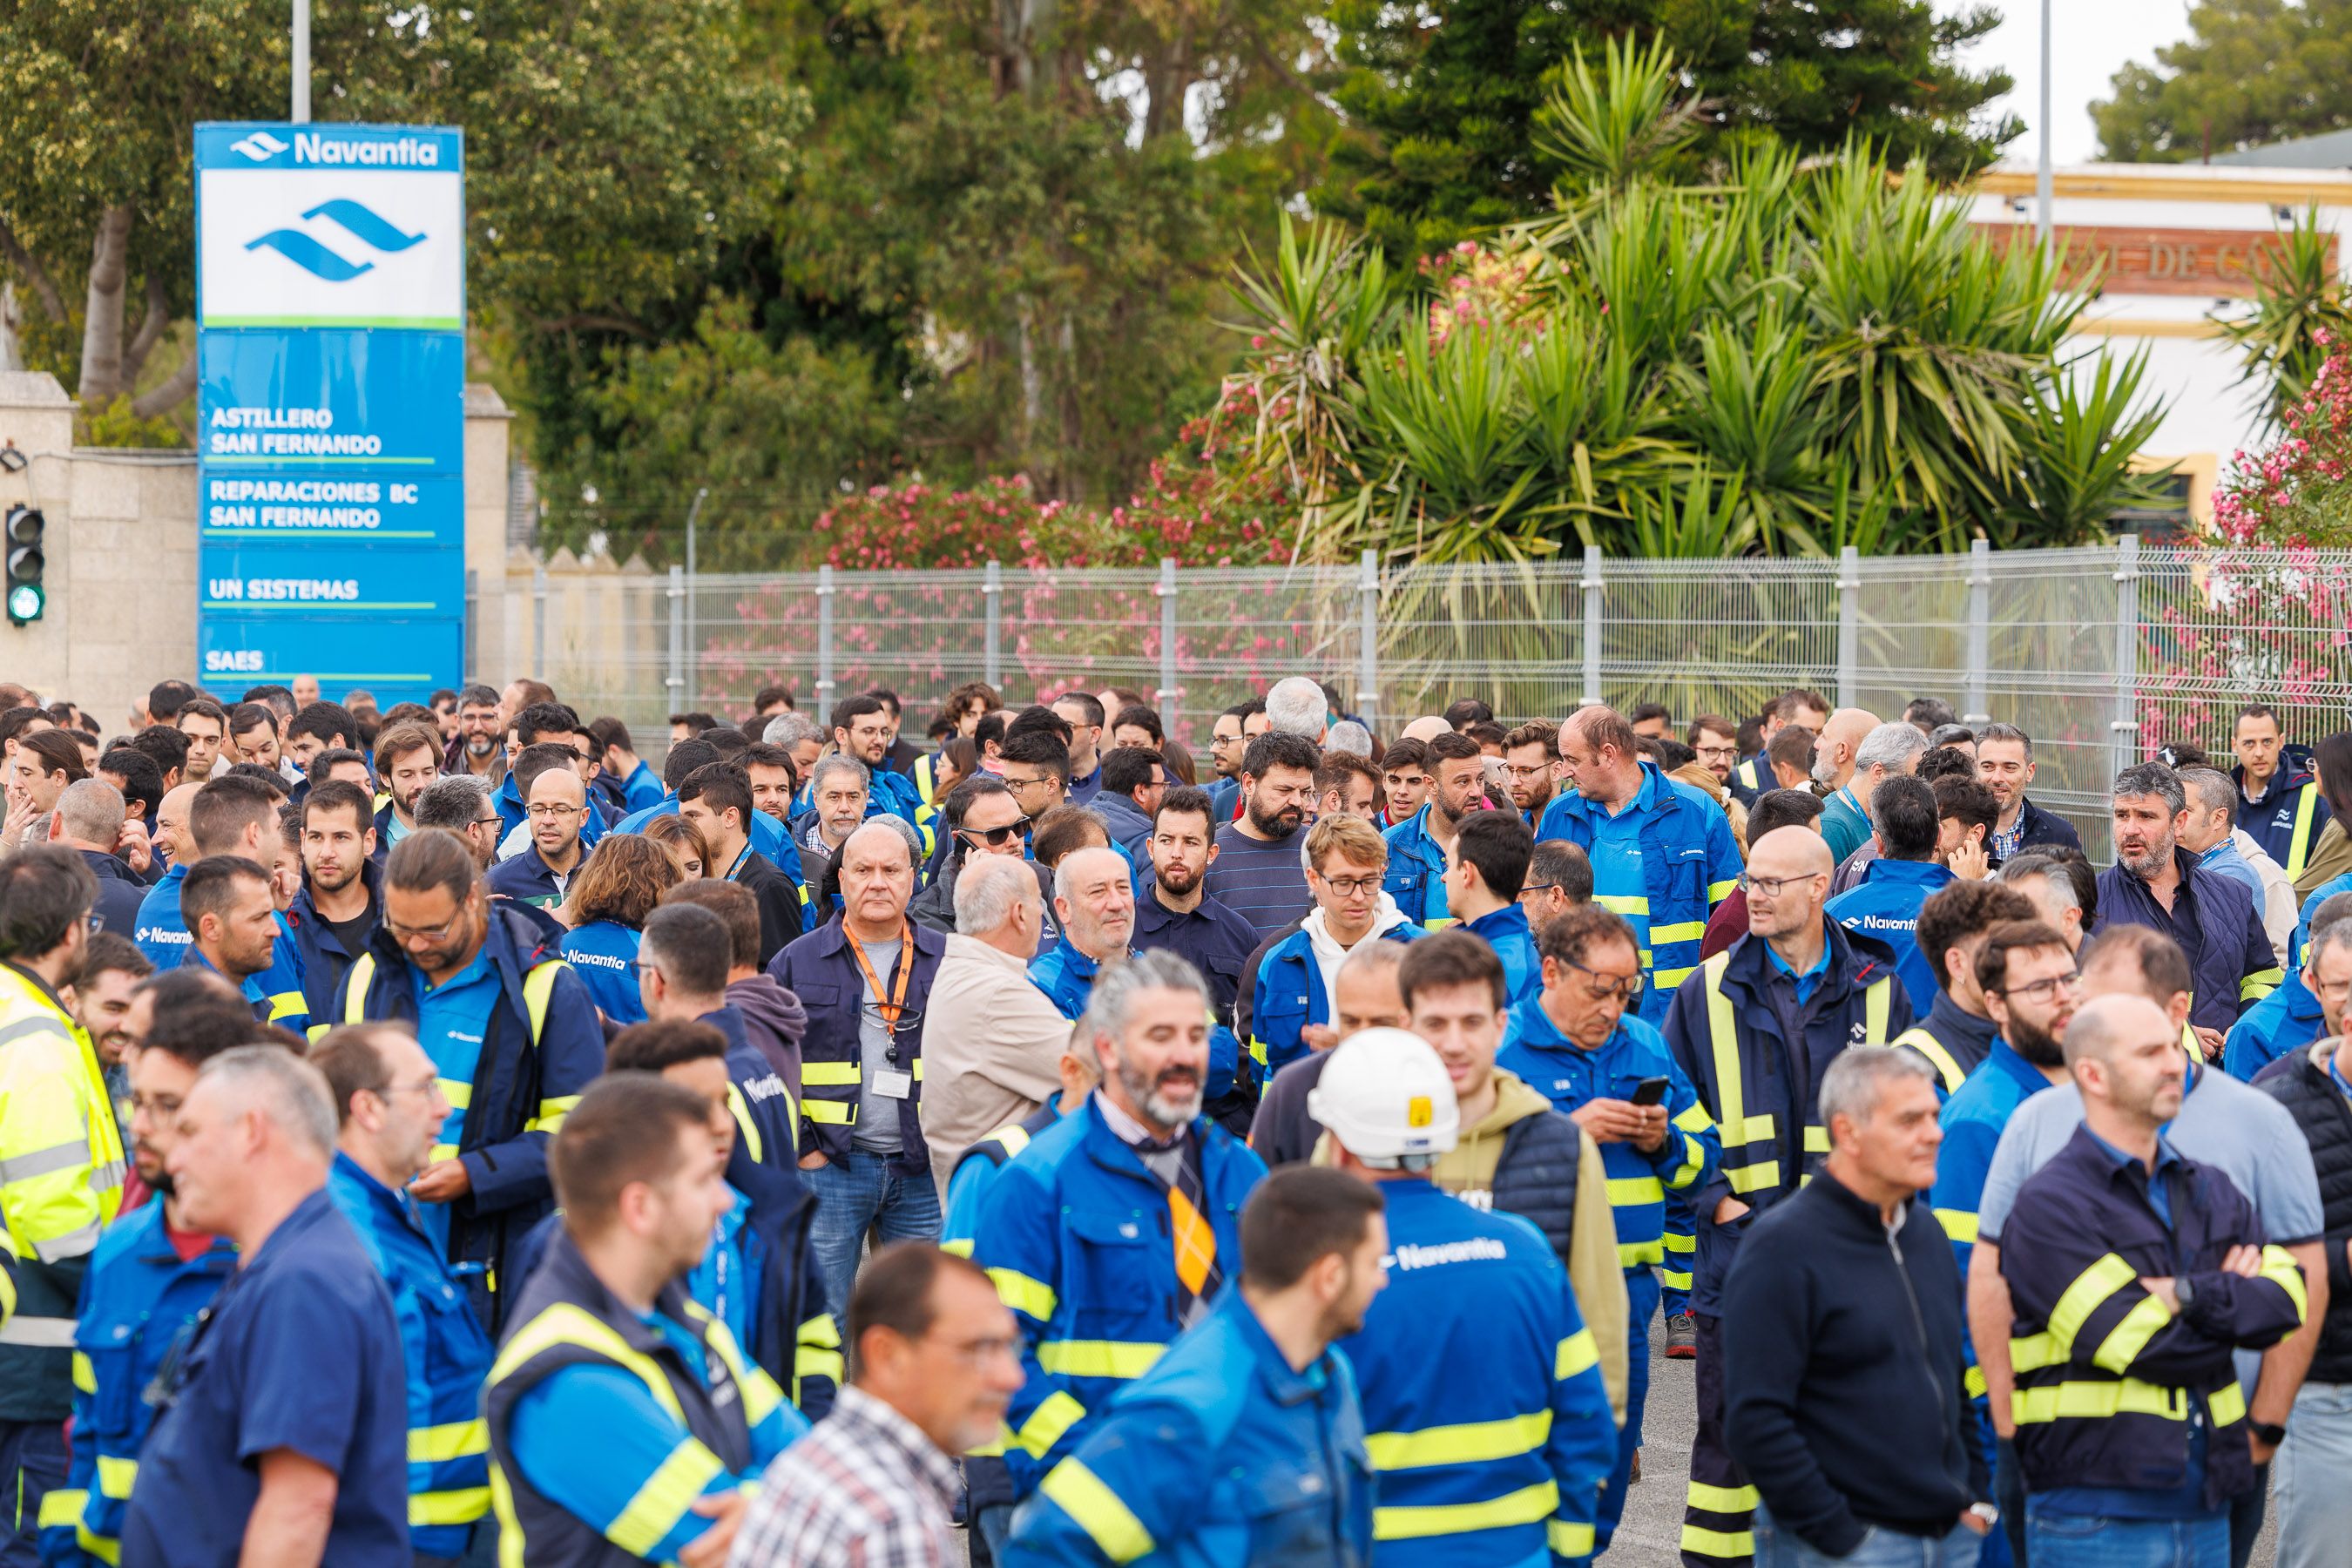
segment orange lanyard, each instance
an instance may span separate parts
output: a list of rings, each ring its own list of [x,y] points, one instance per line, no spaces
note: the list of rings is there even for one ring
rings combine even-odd
[[[887,1001],[883,999],[883,986],[864,950],[864,944],[853,936],[848,939],[852,952],[875,996],[886,1027],[894,1029],[901,1015],[910,979],[912,949],[911,926],[902,921],[899,956],[892,994]]]

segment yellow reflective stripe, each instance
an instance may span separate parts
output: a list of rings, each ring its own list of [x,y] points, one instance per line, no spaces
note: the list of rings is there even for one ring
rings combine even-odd
[[[1727,951],[1710,959],[1701,967],[1706,976],[1711,1050],[1721,1109],[1718,1121],[1727,1160],[1733,1152],[1751,1144],[1770,1142],[1775,1137],[1775,1121],[1769,1114],[1749,1118],[1745,1114],[1744,1089],[1738,1056],[1735,1009],[1720,987],[1729,957]],[[1778,1184],[1777,1155],[1744,1170],[1727,1170],[1726,1177],[1737,1192]]]
[[[741,1093],[740,1086],[730,1080],[727,1091],[727,1101],[730,1113],[736,1125],[739,1138],[743,1142],[748,1158],[754,1163],[762,1163],[764,1155],[764,1142],[761,1136],[748,1100]]]
[[[2022,1337],[2013,1337],[2010,1342],[2011,1368],[2014,1373],[2021,1373],[2043,1369],[2057,1364],[2063,1360],[2047,1331]]]
[[[1696,1555],[1731,1560],[1752,1558],[1755,1553],[1753,1531],[1725,1531],[1685,1523],[1682,1529],[1679,1542],[1682,1551]]]
[[[2242,1385],[2233,1378],[2208,1395],[2208,1405],[2216,1426],[2226,1426],[2245,1418],[2247,1410]]]
[[[973,1240],[967,1238],[949,1238],[939,1242],[940,1251],[967,1259],[971,1258],[974,1245]]]
[[[1269,1051],[1265,1042],[1259,1037],[1253,1035],[1248,1043],[1247,1051],[1251,1058],[1263,1068],[1269,1065]]]
[[[127,1500],[131,1494],[139,1467],[137,1459],[101,1455],[96,1457],[96,1474],[99,1495],[113,1500]]]
[[[1685,1160],[1665,1181],[1666,1188],[1680,1193],[1694,1184],[1704,1165],[1705,1157],[1703,1149],[1696,1138],[1685,1135],[1682,1139]]]
[[[1664,1234],[1664,1242],[1667,1251],[1696,1255],[1696,1234],[1669,1230]]]
[[[1628,1178],[1611,1178],[1606,1182],[1608,1197],[1611,1204],[1617,1206],[1634,1205],[1664,1202],[1664,1186],[1659,1177],[1652,1175]]]
[[[1653,947],[1676,942],[1703,940],[1706,930],[1706,921],[1701,921],[1651,925],[1649,936]]]
[[[803,1063],[803,1087],[852,1087],[860,1083],[860,1067],[856,1061],[810,1061]]]
[[[2275,966],[2255,972],[2240,982],[2239,994],[2241,1001],[2259,1000],[2276,989],[2284,981],[2284,971]]]
[[[269,1005],[268,1022],[274,1024],[282,1018],[307,1011],[307,999],[302,992],[295,991],[274,994],[268,998]]]
[[[1113,1563],[1127,1563],[1151,1552],[1155,1542],[1136,1516],[1106,1484],[1076,1459],[1070,1458],[1056,1466],[1044,1479],[1039,1490],[1065,1510]]]
[[[1759,1493],[1753,1485],[1729,1488],[1706,1484],[1695,1479],[1687,1482],[1686,1503],[1690,1507],[1712,1512],[1734,1514],[1752,1511],[1759,1504]]]
[[[2069,1357],[2074,1338],[2094,1310],[2116,1292],[2134,1284],[2137,1277],[2130,1266],[2117,1255],[2111,1253],[2103,1256],[2070,1283],[2052,1310],[2046,1326],[2057,1358],[2062,1361]]]
[[[377,963],[372,953],[363,953],[353,962],[346,979],[346,1000],[342,1022],[349,1024],[364,1022],[366,995],[371,986]]]
[[[1366,1438],[1368,1453],[1376,1470],[1392,1470],[1486,1462],[1526,1454],[1541,1447],[1549,1436],[1553,1420],[1549,1409],[1491,1421],[1436,1426],[1415,1431],[1372,1434]]]
[[[1673,1119],[1673,1125],[1681,1131],[1693,1133],[1702,1133],[1710,1129],[1712,1122],[1703,1106],[1695,1102]]]
[[[539,1103],[538,1115],[526,1123],[526,1131],[537,1131],[552,1134],[559,1131],[568,1112],[578,1105],[581,1097],[577,1094],[542,1099]]]
[[[1650,903],[1645,896],[1596,894],[1592,901],[1620,915],[1640,915],[1646,918],[1650,911]]]
[[[1087,1408],[1070,1394],[1058,1390],[1041,1403],[1011,1439],[1036,1458],[1042,1459],[1066,1433],[1087,1415]]]
[[[488,1451],[486,1419],[474,1420],[408,1429],[407,1453],[410,1463],[442,1463]]]
[[[845,1380],[845,1358],[842,1352],[818,1349],[803,1344],[796,1351],[793,1371],[796,1384],[812,1378],[825,1378],[838,1384]]]
[[[2099,1419],[2125,1414],[2145,1415],[2182,1421],[2189,1417],[2187,1391],[2127,1378],[2116,1382],[2069,1382],[2015,1391],[2012,1396],[2012,1417],[2019,1425],[2046,1423],[2060,1419]]]
[[[2305,1284],[2300,1267],[2292,1254],[2283,1247],[2273,1245],[2265,1245],[2262,1253],[2260,1277],[2270,1279],[2281,1286],[2294,1302],[2299,1321],[2308,1318],[2308,1301]]]
[[[2301,787],[2290,842],[2290,852],[2284,871],[2289,881],[2299,879],[2307,867],[2318,785],[2315,780]]]
[[[412,1527],[450,1526],[469,1523],[485,1516],[489,1511],[490,1497],[488,1486],[411,1494],[408,1502],[408,1521]]]
[[[1830,1138],[1826,1127],[1809,1125],[1803,1129],[1803,1147],[1806,1153],[1812,1154],[1825,1154],[1831,1151]]]
[[[87,1355],[79,1350],[71,1355],[71,1375],[73,1385],[79,1392],[94,1395],[97,1392],[93,1368]]]
[[[75,1528],[78,1547],[105,1563],[114,1565],[120,1563],[120,1542],[115,1539],[98,1535],[89,1530],[86,1525],[76,1523]]]
[[[1979,1233],[1979,1215],[1974,1212],[1953,1209],[1938,1208],[1932,1211],[1949,1239],[1972,1244],[1977,1241]]]
[[[1145,1374],[1167,1349],[1162,1343],[1097,1341],[1048,1341],[1040,1342],[1037,1352],[1042,1370],[1055,1375],[1111,1379],[1132,1379]]]
[[[1375,1542],[1418,1539],[1517,1526],[1548,1519],[1559,1508],[1558,1482],[1546,1480],[1486,1501],[1440,1505],[1375,1507],[1373,1521]]]
[[[1926,1057],[1937,1069],[1948,1093],[1956,1090],[1965,1079],[1966,1074],[1948,1050],[1923,1027],[1913,1027],[1896,1037],[1892,1045],[1911,1047]]]
[[[447,1078],[436,1078],[436,1086],[454,1110],[463,1111],[470,1106],[471,1085],[467,1082]]]
[[[37,1527],[43,1530],[75,1526],[80,1519],[87,1504],[87,1492],[58,1488],[44,1493],[36,1517]]]
[[[657,1402],[683,1426],[686,1417],[667,1376],[658,1363],[633,1349],[618,1332],[577,1305],[562,1301],[551,1305],[511,1334],[499,1353],[488,1381],[494,1384],[532,1358],[562,1343],[592,1348],[617,1362],[642,1380]]]
[[[551,959],[535,967],[526,974],[523,986],[524,1001],[531,1040],[536,1046],[543,1037],[546,1019],[557,977],[570,966],[562,959]]]
[[[1719,904],[1737,888],[1737,879],[1727,879],[1709,883],[1706,897],[1710,908]]]
[[[1056,1292],[1049,1285],[1011,1268],[992,1267],[986,1270],[1005,1306],[1042,1322],[1049,1321],[1053,1316],[1057,1301]]]
[[[1865,992],[1865,1030],[1864,1044],[1880,1045],[1886,1043],[1891,1012],[1892,975],[1871,984]]]
[[[1617,1249],[1621,1267],[1628,1269],[1664,1263],[1664,1249],[1662,1241],[1654,1240],[1646,1242],[1620,1243]]]
[[[1658,1277],[1664,1289],[1690,1292],[1694,1287],[1693,1275],[1687,1271],[1677,1271],[1669,1268],[1661,1268]]]
[[[2092,1355],[2093,1364],[2118,1373],[2125,1373],[2152,1337],[2172,1321],[2172,1314],[2161,1300],[2151,1294],[2134,1305],[2116,1325]]]
[[[1029,1132],[1017,1122],[998,1130],[983,1142],[993,1141],[999,1142],[1004,1150],[1007,1162],[1016,1158],[1025,1150],[1031,1140]]]
[[[802,1111],[812,1123],[850,1125],[856,1122],[857,1106],[855,1101],[840,1102],[812,1099],[803,1100]]]
[[[1587,1557],[1592,1554],[1595,1542],[1595,1528],[1590,1523],[1578,1523],[1554,1519],[1547,1522],[1548,1545],[1555,1556],[1572,1558]]]
[[[1985,1373],[1980,1366],[1971,1364],[1964,1370],[1964,1389],[1969,1397],[1972,1399],[1987,1397],[1988,1388]]]
[[[1727,1167],[1722,1173],[1734,1194],[1743,1194],[1779,1185],[1780,1180],[1777,1161],[1768,1160],[1761,1163],[1734,1168]]]
[[[1691,967],[1652,971],[1651,983],[1656,990],[1666,991],[1677,989],[1694,971]]]
[[[1589,1328],[1582,1328],[1560,1340],[1557,1345],[1554,1375],[1556,1381],[1564,1381],[1597,1365],[1599,1359],[1597,1344]]]
[[[688,1436],[677,1444],[603,1532],[611,1542],[635,1556],[645,1558],[699,1498],[705,1486],[725,1470],[721,1459],[698,1440]]]

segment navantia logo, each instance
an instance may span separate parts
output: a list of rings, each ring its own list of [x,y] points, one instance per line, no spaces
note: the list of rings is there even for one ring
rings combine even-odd
[[[231,149],[257,163],[266,162],[288,150],[289,144],[278,140],[265,131],[255,132],[231,144]]]
[[[346,282],[373,269],[375,262],[366,259],[354,261],[300,229],[279,227],[247,243],[247,249],[271,248],[294,264],[329,282]],[[359,243],[380,253],[395,254],[411,248],[427,237],[423,234],[409,234],[358,201],[336,197],[301,214],[305,222],[321,218],[339,226]]]

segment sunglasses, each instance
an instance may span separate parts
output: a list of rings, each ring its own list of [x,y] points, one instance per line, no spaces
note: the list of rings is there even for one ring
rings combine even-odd
[[[985,829],[960,828],[956,830],[969,843],[984,844],[992,847],[1000,847],[1023,835],[1032,819],[1024,815],[1007,826]]]

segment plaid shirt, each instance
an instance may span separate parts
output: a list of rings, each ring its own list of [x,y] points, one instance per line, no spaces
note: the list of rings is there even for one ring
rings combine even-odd
[[[772,1461],[748,1511],[730,1559],[731,1568],[961,1568],[964,1557],[950,1516],[960,1486],[955,1462],[894,1408],[853,1385],[843,1387],[829,1416]]]

